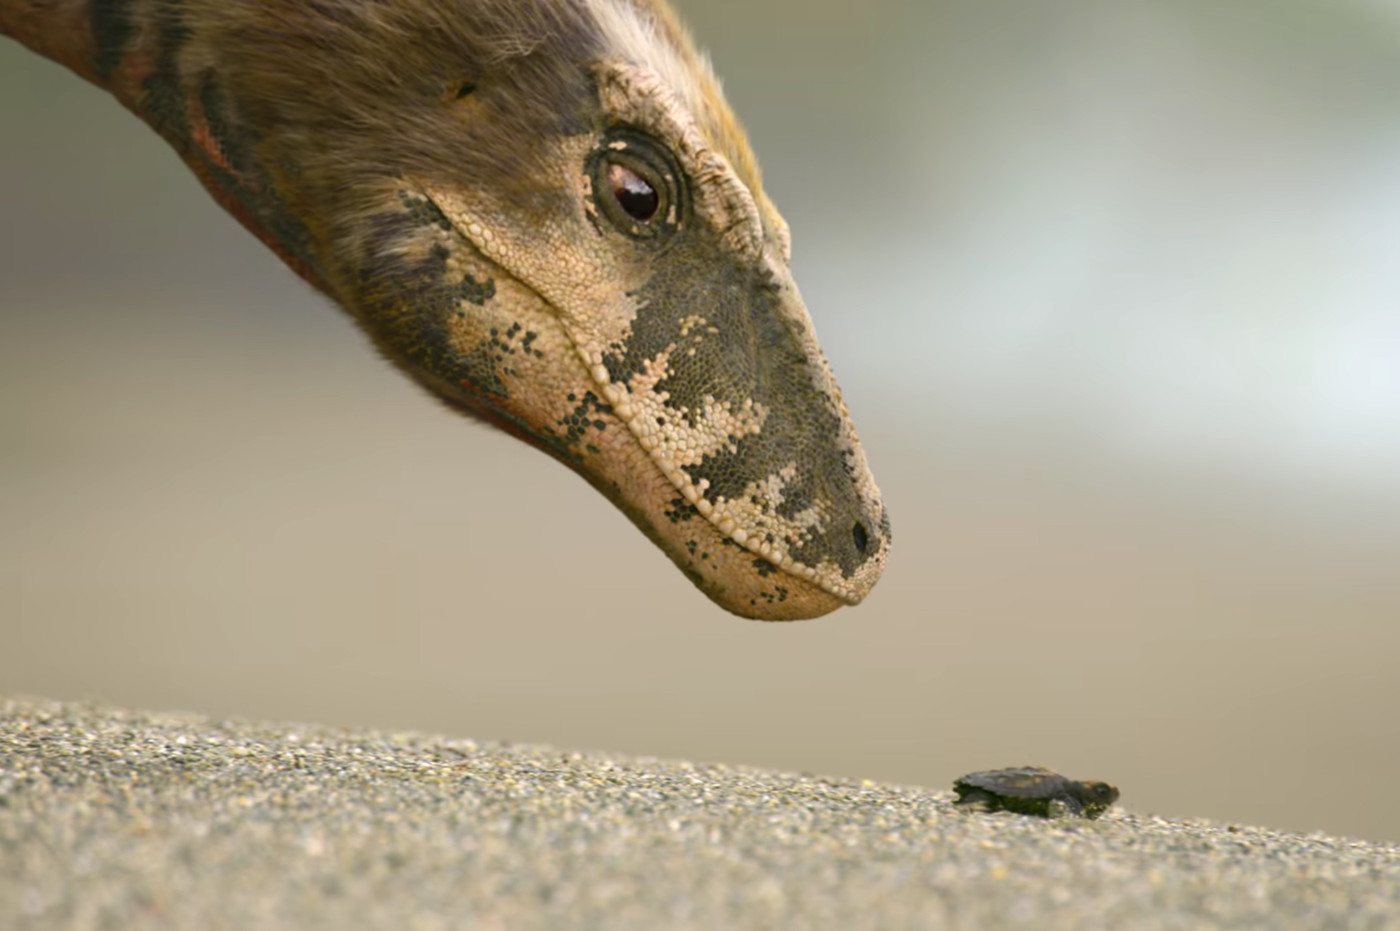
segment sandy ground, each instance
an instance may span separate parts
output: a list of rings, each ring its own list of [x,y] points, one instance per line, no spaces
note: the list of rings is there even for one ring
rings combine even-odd
[[[947,792],[695,763],[637,759],[422,736],[233,722],[14,699],[0,703],[0,924],[15,929],[138,928],[969,928],[1393,928],[1400,924],[1400,848],[1197,821],[1172,822],[1116,809],[1095,823],[958,812]]]

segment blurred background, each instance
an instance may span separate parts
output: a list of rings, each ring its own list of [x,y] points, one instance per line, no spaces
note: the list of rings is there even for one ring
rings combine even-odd
[[[538,451],[446,412],[379,361],[346,320],[218,209],[161,141],[103,94],[5,40],[0,55],[0,690],[139,707],[397,729],[754,765],[939,787],[968,770],[1030,762],[1120,784],[1128,809],[1400,842],[1400,2],[1347,0],[682,0],[762,158],[770,191],[794,229],[796,272],[892,513],[895,543],[887,575],[864,605],[796,626],[747,623],[715,609],[606,501]]]

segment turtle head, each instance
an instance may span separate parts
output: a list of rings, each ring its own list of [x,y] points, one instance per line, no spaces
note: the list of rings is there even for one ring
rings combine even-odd
[[[1079,794],[1085,817],[1096,818],[1105,811],[1119,799],[1119,791],[1116,787],[1101,781],[1087,780],[1081,782]]]

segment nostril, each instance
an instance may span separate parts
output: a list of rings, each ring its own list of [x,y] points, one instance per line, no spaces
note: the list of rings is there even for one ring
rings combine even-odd
[[[852,536],[855,547],[860,553],[864,554],[870,542],[868,532],[863,523],[857,522],[853,527],[852,532]]]

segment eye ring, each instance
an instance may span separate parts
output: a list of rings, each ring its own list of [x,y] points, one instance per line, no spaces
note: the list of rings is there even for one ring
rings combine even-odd
[[[592,195],[598,213],[620,232],[634,239],[645,240],[667,237],[681,226],[685,207],[683,179],[674,158],[666,148],[650,137],[632,130],[622,129],[607,134],[593,156],[591,169]]]

